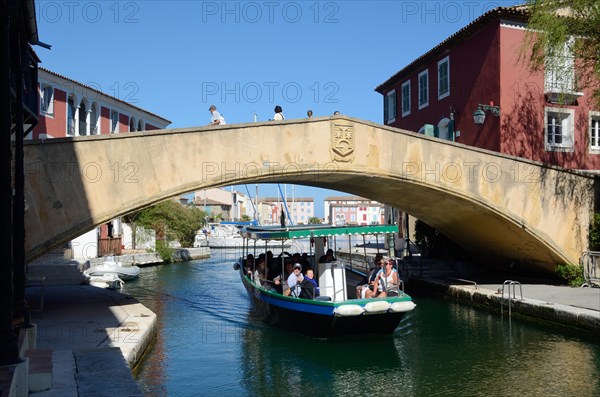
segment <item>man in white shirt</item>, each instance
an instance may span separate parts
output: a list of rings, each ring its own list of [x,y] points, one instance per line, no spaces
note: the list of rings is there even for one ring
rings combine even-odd
[[[296,297],[300,296],[301,288],[300,284],[303,282],[303,276],[301,272],[302,271],[302,267],[299,263],[295,263],[293,267],[293,271],[288,278],[287,282],[289,287],[291,291],[290,295]]]
[[[222,115],[215,109],[217,109],[215,105],[211,105],[209,109],[210,112],[212,116],[211,119],[210,125],[219,125],[226,124],[224,119]]]

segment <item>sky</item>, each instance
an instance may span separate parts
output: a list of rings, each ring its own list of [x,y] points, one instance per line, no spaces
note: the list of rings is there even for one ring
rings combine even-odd
[[[43,67],[93,87],[172,121],[169,129],[207,125],[210,120],[209,106],[215,104],[229,124],[272,119],[275,105],[281,105],[286,119],[306,117],[306,111],[311,108],[316,116],[329,116],[336,110],[345,115],[378,123],[383,123],[383,99],[374,89],[408,64],[484,13],[499,6],[509,6],[522,3],[513,1],[204,1],[197,0],[85,1],[62,1],[36,0],[36,13],[40,41],[52,45],[51,50],[35,47]],[[323,217],[323,197],[345,193],[297,185],[293,190],[296,197],[315,197],[315,216]],[[277,196],[277,185],[260,185],[259,196]],[[236,186],[237,191],[246,192],[246,186]],[[290,200],[292,188],[288,185],[287,190]],[[247,188],[254,195],[254,187]]]

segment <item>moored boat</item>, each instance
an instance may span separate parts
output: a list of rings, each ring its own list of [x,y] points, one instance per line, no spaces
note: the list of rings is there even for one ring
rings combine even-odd
[[[121,262],[117,261],[114,256],[108,255],[103,258],[102,264],[96,265],[93,266],[83,272],[84,276],[89,278],[94,277],[99,277],[107,275],[115,275],[119,278],[124,281],[130,280],[138,277],[141,270],[138,266],[132,265],[125,265]]]
[[[360,234],[365,235],[391,235],[397,230],[397,226],[376,226],[336,227],[305,226],[282,228],[267,228],[249,227],[243,230],[241,234],[247,241],[258,240],[281,240],[310,238],[315,244],[315,254],[310,256],[310,266],[316,274],[320,296],[308,297],[287,296],[275,290],[269,281],[255,276],[255,269],[248,269],[242,257],[234,266],[238,271],[258,316],[267,323],[315,337],[326,337],[342,335],[371,334],[389,334],[394,332],[404,315],[415,307],[411,297],[400,288],[390,288],[384,298],[374,298],[362,299],[356,296],[356,286],[364,281],[365,274],[340,261],[317,263],[314,258],[320,258],[319,251],[322,246],[323,237],[332,238],[336,236]],[[281,273],[290,259],[280,256]]]

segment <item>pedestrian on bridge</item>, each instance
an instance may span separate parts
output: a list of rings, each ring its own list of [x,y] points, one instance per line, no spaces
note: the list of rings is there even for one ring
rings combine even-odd
[[[211,105],[209,109],[210,112],[212,116],[211,121],[209,125],[222,125],[226,124],[224,117],[217,111],[217,109],[215,105]]]

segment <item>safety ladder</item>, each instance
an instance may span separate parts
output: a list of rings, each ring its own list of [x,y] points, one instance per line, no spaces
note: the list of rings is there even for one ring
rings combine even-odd
[[[505,280],[502,287],[501,304],[501,310],[503,315],[505,287],[507,291],[508,312],[509,318],[511,315],[512,299],[517,300],[516,299],[516,287],[519,286],[520,296],[520,300],[523,300],[522,287],[521,283],[517,281],[509,280]],[[511,291],[512,293],[512,298],[511,297]]]

